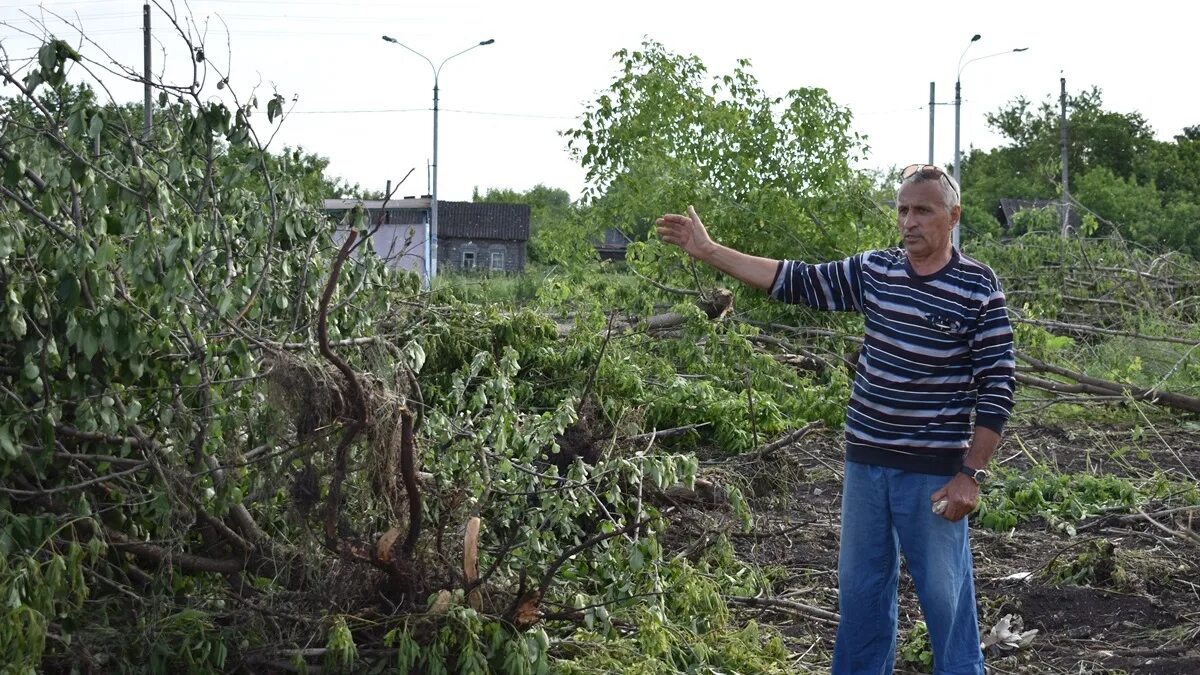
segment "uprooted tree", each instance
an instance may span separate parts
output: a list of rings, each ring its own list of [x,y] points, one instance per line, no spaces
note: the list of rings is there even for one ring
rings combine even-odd
[[[651,451],[661,428],[691,426],[735,452],[818,416],[836,424],[839,411],[822,390],[693,309],[680,308],[678,354],[666,357],[638,347],[657,338],[621,328],[596,305],[571,303],[574,329],[561,336],[555,321],[532,311],[510,313],[421,292],[414,277],[390,273],[370,251],[371,224],[357,210],[336,228],[319,210],[320,163],[294,150],[273,155],[258,135],[285,116],[282,96],[238,98],[182,21],[174,21],[182,46],[197,57],[183,82],[157,81],[152,134],[142,132],[140,108],[97,99],[100,70],[140,78],[59,39],[48,39],[29,65],[0,64],[8,97],[0,101],[0,314],[0,596],[0,657],[12,670],[246,670],[348,667],[358,658],[426,672],[546,672],[552,658],[562,670],[594,668],[588,643],[629,640],[605,668],[643,663],[643,656],[756,671],[781,668],[783,654],[758,634],[728,630],[721,585],[683,559],[663,558],[654,495],[673,485],[690,486],[698,468],[695,456]],[[574,639],[550,651],[546,622],[566,626]],[[706,377],[710,382],[675,377],[675,361]],[[735,485],[727,498],[745,516]]]

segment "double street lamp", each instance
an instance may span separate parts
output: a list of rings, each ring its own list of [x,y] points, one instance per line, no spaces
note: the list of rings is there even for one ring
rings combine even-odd
[[[1026,51],[1027,47],[1018,48],[994,53],[972,59],[964,63],[963,59],[972,45],[981,39],[981,34],[974,34],[960,56],[957,67],[955,89],[955,125],[953,175],[956,183],[961,187],[961,160],[960,141],[961,119],[961,74],[966,67],[974,62],[1001,55]],[[952,233],[953,245],[958,248],[960,242],[960,229],[957,225]]]
[[[438,138],[439,82],[440,70],[450,60],[476,48],[493,44],[495,39],[484,40],[446,58],[437,66],[426,56],[391,37],[385,35],[381,38],[387,42],[398,45],[424,59],[430,66],[434,77],[433,92],[433,150],[431,172],[431,211],[429,233],[426,239],[425,253],[426,263],[426,284],[431,283],[437,272],[438,203]]]

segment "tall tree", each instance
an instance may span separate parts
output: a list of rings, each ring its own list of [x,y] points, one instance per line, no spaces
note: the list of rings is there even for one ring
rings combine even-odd
[[[1068,97],[1068,155],[1071,196],[1082,204],[1096,232],[1118,232],[1146,246],[1159,249],[1173,248],[1200,254],[1200,220],[1195,216],[1200,203],[1200,132],[1191,126],[1171,142],[1155,140],[1153,129],[1139,112],[1115,112],[1105,108],[1100,90],[1093,88]],[[972,151],[963,160],[964,201],[963,226],[969,232],[996,231],[998,224],[993,215],[1000,198],[1049,199],[1061,197],[1060,103],[1050,96],[1038,106],[1021,97],[987,117],[989,125],[1008,139],[1009,144],[989,151]]]
[[[548,263],[555,261],[553,240],[556,234],[574,230],[579,218],[579,212],[566,190],[538,184],[526,191],[520,191],[509,189],[489,188],[485,194],[480,193],[478,187],[474,189],[472,200],[476,202],[496,202],[514,204],[528,204],[530,208],[530,259],[535,262]]]
[[[851,114],[818,88],[796,88],[779,97],[766,93],[751,73],[749,60],[739,60],[730,74],[712,76],[699,58],[671,53],[663,45],[647,39],[638,50],[618,50],[619,72],[607,90],[587,107],[578,126],[564,132],[570,153],[585,167],[588,184],[583,197],[594,208],[591,214],[594,228],[616,225],[641,240],[649,233],[656,215],[695,204],[720,241],[763,255],[828,259],[884,242],[888,217],[871,197],[870,180],[851,167],[865,153],[865,140],[851,130]],[[652,242],[639,255],[668,255]],[[691,276],[677,269],[678,281]]]

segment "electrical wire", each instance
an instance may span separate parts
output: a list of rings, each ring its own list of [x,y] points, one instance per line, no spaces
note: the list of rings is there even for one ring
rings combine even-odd
[[[409,108],[405,109],[343,109],[321,110],[294,110],[288,115],[358,114],[406,113],[411,112],[432,112],[432,108]],[[518,113],[441,108],[440,112],[506,117],[536,119],[563,120],[575,120],[575,116],[560,116],[526,113]]]

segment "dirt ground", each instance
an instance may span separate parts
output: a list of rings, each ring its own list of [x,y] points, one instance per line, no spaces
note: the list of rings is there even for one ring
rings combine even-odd
[[[985,632],[1007,614],[1021,618],[1025,630],[1039,630],[1026,648],[987,654],[988,673],[1155,674],[1200,674],[1200,545],[1161,529],[1135,513],[1116,510],[1079,521],[1073,536],[1038,519],[1001,534],[973,525],[972,536],[981,627]],[[699,557],[714,531],[726,531],[739,557],[769,570],[776,598],[836,613],[836,576],[842,455],[840,432],[821,431],[767,455],[732,459],[713,456],[703,466],[714,480],[742,480],[748,485],[755,524],[751,533],[738,532],[727,509],[682,504],[666,507],[672,526],[665,539],[669,548]],[[1036,462],[1063,472],[1087,472],[1142,478],[1157,474],[1192,484],[1200,473],[1200,448],[1190,428],[1138,430],[1088,427],[1065,428],[1031,425],[1010,427],[993,461],[1021,471]],[[834,624],[796,611],[748,607],[734,604],[739,617],[778,627],[796,656],[796,670],[827,671],[835,631]],[[1110,550],[1114,566],[1097,571],[1083,586],[1057,582],[1048,571],[1090,549]],[[902,569],[900,593],[900,648],[920,615],[914,588]],[[1200,512],[1194,510],[1157,518],[1166,526],[1200,533]],[[912,663],[897,662],[897,673],[929,672]],[[1162,506],[1153,501],[1142,508],[1149,513]]]

